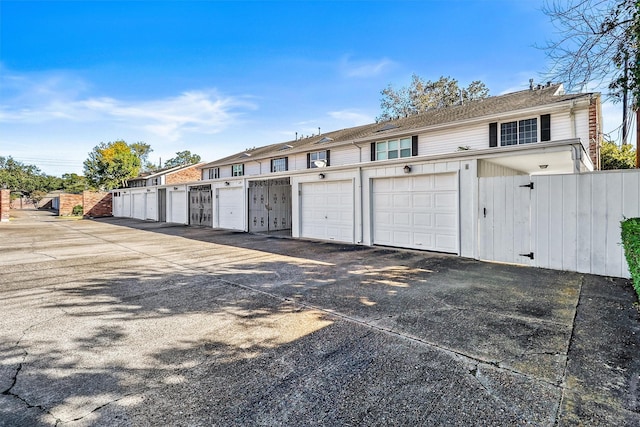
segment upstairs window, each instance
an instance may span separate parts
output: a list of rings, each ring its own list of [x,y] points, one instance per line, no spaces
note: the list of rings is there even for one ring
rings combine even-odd
[[[329,166],[329,150],[324,150],[322,151],[307,153],[307,168],[316,168],[320,167]]]
[[[244,164],[236,164],[232,165],[232,176],[236,177],[237,176],[243,176],[244,174]]]
[[[501,146],[507,146],[532,143],[540,141],[551,141],[550,114],[540,116],[540,127],[538,124],[538,118],[533,118],[515,121],[499,123],[489,123],[489,147],[498,147],[498,139]]]
[[[208,178],[211,179],[216,179],[220,178],[220,169],[218,168],[212,168],[208,170]]]
[[[288,169],[288,160],[287,156],[282,158],[272,159],[271,162],[271,172],[278,172],[287,171]]]
[[[411,156],[411,138],[404,138],[397,140],[392,140],[381,142],[376,142],[376,160],[382,160],[409,157]]]

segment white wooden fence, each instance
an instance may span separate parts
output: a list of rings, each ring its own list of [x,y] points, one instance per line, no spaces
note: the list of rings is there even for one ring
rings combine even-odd
[[[516,263],[540,267],[619,277],[630,277],[620,240],[620,222],[625,218],[640,216],[640,171],[636,170],[607,171],[568,175],[522,176],[479,178],[479,259]]]

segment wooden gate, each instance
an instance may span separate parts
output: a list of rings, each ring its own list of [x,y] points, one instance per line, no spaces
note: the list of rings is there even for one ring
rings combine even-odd
[[[535,254],[532,249],[531,236],[531,197],[535,187],[529,176],[505,176],[505,177],[479,178],[479,232],[478,249],[479,259],[528,265],[534,265]]]

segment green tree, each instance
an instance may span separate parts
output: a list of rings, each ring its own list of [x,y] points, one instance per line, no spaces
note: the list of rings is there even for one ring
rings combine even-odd
[[[390,85],[381,91],[381,114],[376,120],[381,121],[388,120],[400,117],[404,117],[434,109],[455,105],[488,97],[489,90],[482,81],[474,81],[466,88],[460,87],[457,80],[450,77],[441,77],[436,81],[425,80],[413,73],[411,84],[407,87],[402,87],[397,90]]]
[[[138,175],[141,168],[141,159],[131,146],[124,141],[120,140],[115,142],[101,143],[90,152],[88,159],[84,161],[84,174],[89,184],[99,189],[108,190],[125,186],[127,180]]]
[[[85,177],[81,175],[77,175],[76,173],[67,173],[62,175],[62,184],[61,189],[68,193],[74,193],[76,194],[81,193],[85,190],[89,189],[89,186]]]
[[[60,178],[47,175],[41,172],[39,168],[33,165],[27,165],[15,160],[11,156],[7,157],[0,156],[0,187],[5,187],[14,191],[18,191],[29,197],[35,191],[39,191],[48,192],[59,188],[61,183]]]
[[[149,144],[140,141],[130,144],[129,145],[133,153],[137,156],[140,160],[141,165],[144,170],[153,169],[154,165],[148,162],[148,156],[153,150]]]
[[[172,167],[184,165],[189,165],[198,163],[201,159],[201,155],[193,154],[188,150],[184,150],[186,151],[176,152],[176,157],[170,159],[165,162],[164,167]]]
[[[635,168],[636,152],[632,145],[628,144],[618,145],[614,142],[610,141],[603,141],[600,148],[601,164],[601,170],[624,169]]]

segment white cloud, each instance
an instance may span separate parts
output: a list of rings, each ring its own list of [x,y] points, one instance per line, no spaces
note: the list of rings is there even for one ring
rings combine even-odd
[[[376,120],[368,115],[353,109],[346,109],[344,110],[334,111],[327,113],[331,118],[344,124],[344,127],[349,127],[362,125],[372,123]]]
[[[111,123],[120,128],[125,127],[132,130],[145,131],[170,140],[175,141],[190,133],[209,134],[219,133],[237,122],[244,111],[257,109],[256,105],[244,97],[223,96],[214,90],[196,90],[184,92],[176,96],[157,99],[132,101],[118,99],[110,97],[95,97],[86,94],[88,85],[78,78],[62,73],[54,73],[44,76],[21,76],[3,73],[0,83],[4,87],[0,107],[0,121],[9,124],[43,124],[54,121],[68,121],[70,126],[76,123]]]
[[[343,74],[348,77],[361,78],[366,78],[380,75],[395,64],[393,61],[387,58],[383,58],[375,61],[352,61],[349,56],[344,56],[339,64]]]

